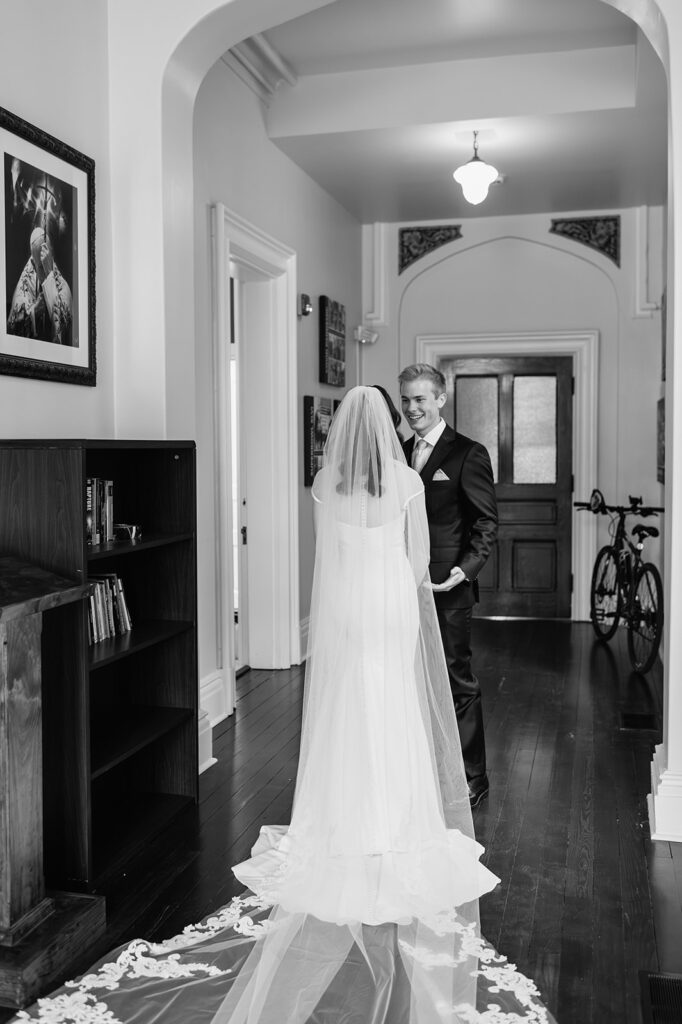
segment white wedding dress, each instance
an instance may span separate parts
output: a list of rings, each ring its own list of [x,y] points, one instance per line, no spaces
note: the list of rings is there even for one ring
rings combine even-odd
[[[332,685],[321,689],[317,720],[334,725],[312,731],[305,771],[299,772],[293,816],[289,828],[264,827],[251,859],[232,868],[236,876],[252,891],[291,912],[309,913],[329,922],[361,921],[366,924],[405,921],[466,903],[492,889],[499,880],[478,862],[483,848],[456,829],[446,829],[415,679],[414,663],[419,631],[419,613],[414,574],[405,551],[405,509],[396,519],[368,527],[337,521],[338,567],[334,597],[329,610],[329,627],[334,649],[347,651]],[[419,479],[403,466],[408,487]],[[407,500],[420,499],[418,491]]]
[[[250,858],[232,869],[248,890],[209,919],[160,944],[138,940],[102,961],[89,974],[20,1015],[18,1019],[79,1024],[221,1024],[517,1024],[544,1024],[552,1020],[534,985],[480,937],[477,900],[499,881],[479,860],[484,849],[475,841],[455,717],[428,575],[428,533],[421,480],[405,463],[381,394],[373,388],[354,388],[336,413],[328,441],[326,466],[315,479],[317,537],[300,757],[291,823],[264,824]]]

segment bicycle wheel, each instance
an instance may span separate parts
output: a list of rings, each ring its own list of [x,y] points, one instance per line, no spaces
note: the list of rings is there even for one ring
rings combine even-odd
[[[615,548],[608,546],[600,550],[596,559],[592,575],[590,594],[590,616],[594,631],[600,639],[608,640],[615,634],[621,614],[621,600],[618,582],[618,563]]]
[[[638,672],[647,672],[653,665],[657,655],[661,640],[663,624],[663,594],[661,578],[657,568],[652,564],[647,563],[642,566],[637,573],[632,589],[629,612],[628,651],[632,666]]]

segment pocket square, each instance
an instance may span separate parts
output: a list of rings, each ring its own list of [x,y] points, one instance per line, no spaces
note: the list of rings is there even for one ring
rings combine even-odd
[[[450,478],[446,475],[442,469],[438,469],[433,476],[433,481],[448,481]]]

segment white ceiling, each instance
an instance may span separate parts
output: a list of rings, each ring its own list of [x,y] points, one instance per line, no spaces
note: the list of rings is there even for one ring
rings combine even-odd
[[[269,63],[266,125],[271,140],[362,222],[416,221],[540,212],[604,211],[621,207],[663,204],[666,195],[667,139],[666,81],[661,63],[635,25],[621,13],[599,0],[336,0],[321,9],[271,29],[231,52]],[[479,156],[496,167],[505,180],[493,186],[481,207],[466,204],[451,172],[472,157],[473,129],[479,130]]]

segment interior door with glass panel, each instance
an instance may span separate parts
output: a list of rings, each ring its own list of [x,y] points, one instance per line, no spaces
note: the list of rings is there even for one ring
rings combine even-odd
[[[573,370],[571,357],[529,357],[485,358],[466,357],[440,360],[440,368],[446,377],[448,398],[443,410],[444,418],[460,432],[482,443],[491,454],[499,513],[498,542],[479,578],[481,600],[476,610],[479,615],[536,617],[540,618],[571,617],[572,408]]]

